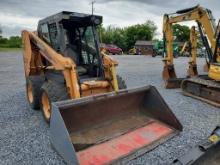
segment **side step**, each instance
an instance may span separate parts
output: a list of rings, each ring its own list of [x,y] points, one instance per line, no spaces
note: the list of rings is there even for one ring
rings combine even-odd
[[[182,126],[158,92],[154,86],[148,86],[129,90],[122,90],[116,93],[114,92],[72,100],[68,100],[60,102],[53,103],[52,114],[50,122],[51,142],[53,146],[68,164],[78,164],[83,165],[98,164],[96,165],[116,164],[133,159],[147,152],[176,135],[182,130]]]

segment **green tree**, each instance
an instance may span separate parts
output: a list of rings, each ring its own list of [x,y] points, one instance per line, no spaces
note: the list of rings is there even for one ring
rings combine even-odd
[[[126,45],[125,38],[124,29],[122,28],[120,28],[112,26],[111,25],[106,28],[105,29],[102,25],[98,27],[98,31],[100,38],[100,42],[108,44],[114,44],[122,48],[123,50],[126,49]]]
[[[102,42],[105,43],[109,44],[113,44],[113,36],[115,32],[115,28],[111,26],[107,26],[109,27],[105,28],[102,38]]]
[[[0,40],[0,47],[9,48],[21,48],[22,42],[22,41],[21,37],[17,36],[11,36],[8,40],[8,38],[1,37]]]
[[[134,46],[135,42],[138,40],[152,40],[152,39],[155,34],[157,28],[154,23],[155,22],[150,21],[146,21],[146,23],[142,24],[135,25],[123,28],[116,27],[112,26],[108,26],[107,28],[104,28],[101,24],[98,28],[98,32],[100,37],[100,41],[107,44],[114,44],[118,46],[124,50],[127,50]]]
[[[0,25],[0,41],[2,38],[2,29]]]
[[[2,35],[2,29],[0,25],[0,47],[11,48],[21,48],[22,42],[22,40],[20,36],[12,36],[8,39],[9,38],[4,38]]]
[[[103,24],[102,24],[98,26],[97,29],[99,37],[100,42],[102,43],[102,38],[104,34],[105,30],[105,27],[104,29]]]
[[[127,49],[128,49],[134,46],[135,42],[138,40],[152,40],[156,32],[157,28],[153,21],[147,21],[146,23],[142,24],[135,25],[133,26],[127,27],[126,32],[126,37]]]
[[[0,26],[0,47],[9,47],[7,45],[8,39],[3,37],[2,34],[2,28]]]
[[[20,48],[21,47],[21,43],[22,43],[21,37],[17,36],[13,36],[9,38],[8,42],[8,46],[14,48]]]
[[[190,28],[188,26],[177,24],[175,24],[172,26],[173,30],[173,34],[175,37],[175,41],[184,42],[189,40],[190,34]]]

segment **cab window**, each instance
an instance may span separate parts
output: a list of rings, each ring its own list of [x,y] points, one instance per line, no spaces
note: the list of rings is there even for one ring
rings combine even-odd
[[[50,43],[50,38],[49,34],[48,25],[46,24],[42,24],[41,27],[42,36],[45,41],[49,43]]]

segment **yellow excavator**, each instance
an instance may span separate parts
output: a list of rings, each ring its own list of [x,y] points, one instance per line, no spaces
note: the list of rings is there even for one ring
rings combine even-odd
[[[133,48],[129,49],[128,54],[131,55],[137,55],[137,50],[134,46]]]
[[[179,54],[181,55],[179,56],[191,57],[190,60],[191,61],[196,61],[197,51],[197,40],[199,37],[199,33],[196,29],[195,26],[192,26],[190,30],[190,37],[189,41],[186,41],[183,46]]]
[[[103,52],[100,52],[100,46],[97,33],[97,28],[102,22],[101,16],[73,12],[63,11],[39,21],[38,25],[37,32],[31,32],[26,30],[22,31],[23,47],[24,50],[23,54],[26,83],[27,99],[32,109],[39,109],[43,112],[43,116],[50,125],[50,137],[52,145],[68,164],[74,165],[97,164],[102,165],[125,162],[147,152],[177,134],[182,130],[182,126],[158,92],[155,87],[149,86],[127,90],[126,85],[124,80],[116,74],[116,68],[119,63]]]
[[[193,97],[219,107],[220,105],[220,82],[219,84],[220,76],[220,63],[219,48],[220,44],[219,21],[217,26],[210,10],[197,5],[197,6],[190,8],[178,11],[174,14],[165,14],[164,19],[163,32],[165,40],[166,50],[164,53],[164,63],[163,78],[165,82],[165,88],[174,88],[181,87],[185,95]],[[189,63],[188,73],[188,77],[184,78],[177,78],[174,67],[172,49],[172,43],[173,39],[172,34],[172,23],[184,22],[185,21],[196,21],[198,25],[200,36],[206,49],[207,53],[207,59],[208,75],[204,76],[198,75],[197,71],[196,62],[196,50],[193,51],[193,47],[195,46],[196,42],[192,42],[194,46],[192,44],[192,55],[191,59]],[[202,141],[197,145],[193,147],[185,154],[181,156],[176,159],[170,164],[179,165],[205,165],[209,164],[216,165],[220,164],[220,126],[216,126],[208,138]],[[191,30],[191,37],[194,28],[194,26]]]
[[[188,46],[189,60],[188,64],[189,64],[187,71],[187,77],[191,77],[198,76],[197,65],[196,66],[197,50],[197,44],[198,32],[196,30],[195,26],[192,26],[190,30],[190,41],[186,42],[185,43],[182,50],[181,50],[182,52],[181,53],[186,50],[187,45]]]
[[[190,30],[190,40],[185,42],[180,52],[180,56],[187,57],[191,57],[190,61],[188,62],[192,61],[196,61],[196,57],[205,57],[206,53],[200,48],[197,45],[198,41],[196,41],[200,38],[199,31],[195,30],[195,26],[192,26]],[[208,63],[206,59],[206,62],[204,66],[203,65],[203,70],[204,72],[208,72],[208,67],[207,63]],[[191,75],[187,74],[188,77],[191,77]],[[198,47],[200,51],[198,53]]]
[[[183,46],[180,52],[180,56],[190,56],[185,54],[189,54],[188,51],[190,43],[189,41],[186,41]]]
[[[178,11],[174,14],[165,14],[163,21],[163,30],[164,40],[166,47],[164,54],[164,66],[162,74],[165,84],[165,88],[176,88],[181,87],[185,95],[193,97],[214,105],[216,106],[220,106],[220,83],[218,82],[220,79],[220,58],[219,54],[220,52],[219,45],[220,41],[219,22],[217,27],[216,25],[212,13],[210,10],[197,5],[197,6],[190,8]],[[184,22],[187,21],[195,21],[198,25],[199,32],[202,40],[207,52],[208,75],[197,75],[196,55],[192,52],[192,58],[189,64],[188,72],[191,78],[186,77],[184,78],[177,78],[175,71],[173,60],[173,54],[172,45],[173,39],[172,24],[180,22]]]
[[[190,40],[184,43],[184,45],[181,51],[180,50],[180,54],[184,54],[183,53],[186,49],[186,47],[188,47],[189,55],[189,60],[188,64],[189,64],[187,71],[187,77],[191,77],[198,76],[197,65],[196,66],[197,50],[197,37],[198,39],[196,28],[195,30],[195,26],[192,26],[190,30]],[[173,76],[173,78],[170,78],[168,74],[170,73],[166,71],[170,69],[167,68],[171,68],[171,65],[169,66],[166,65],[166,58],[162,60],[165,62],[165,64],[163,72],[163,78],[165,81],[165,87],[168,88],[179,88],[181,83],[184,78],[176,78],[176,76]],[[170,74],[175,74],[175,70],[174,72]],[[174,56],[170,57],[173,58],[173,57]],[[173,62],[173,59],[172,60]]]

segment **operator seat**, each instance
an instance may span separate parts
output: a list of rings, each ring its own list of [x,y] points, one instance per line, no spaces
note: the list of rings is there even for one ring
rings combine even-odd
[[[80,66],[80,54],[81,56],[80,43],[78,43],[82,41],[75,39],[74,42],[73,41],[73,37],[75,38],[75,35],[74,37],[71,31],[68,31],[67,33],[68,43],[66,43],[66,48],[64,52],[65,56],[69,57],[75,62],[77,66],[76,70],[77,70],[79,76],[81,76],[87,74],[87,69],[82,66]]]

